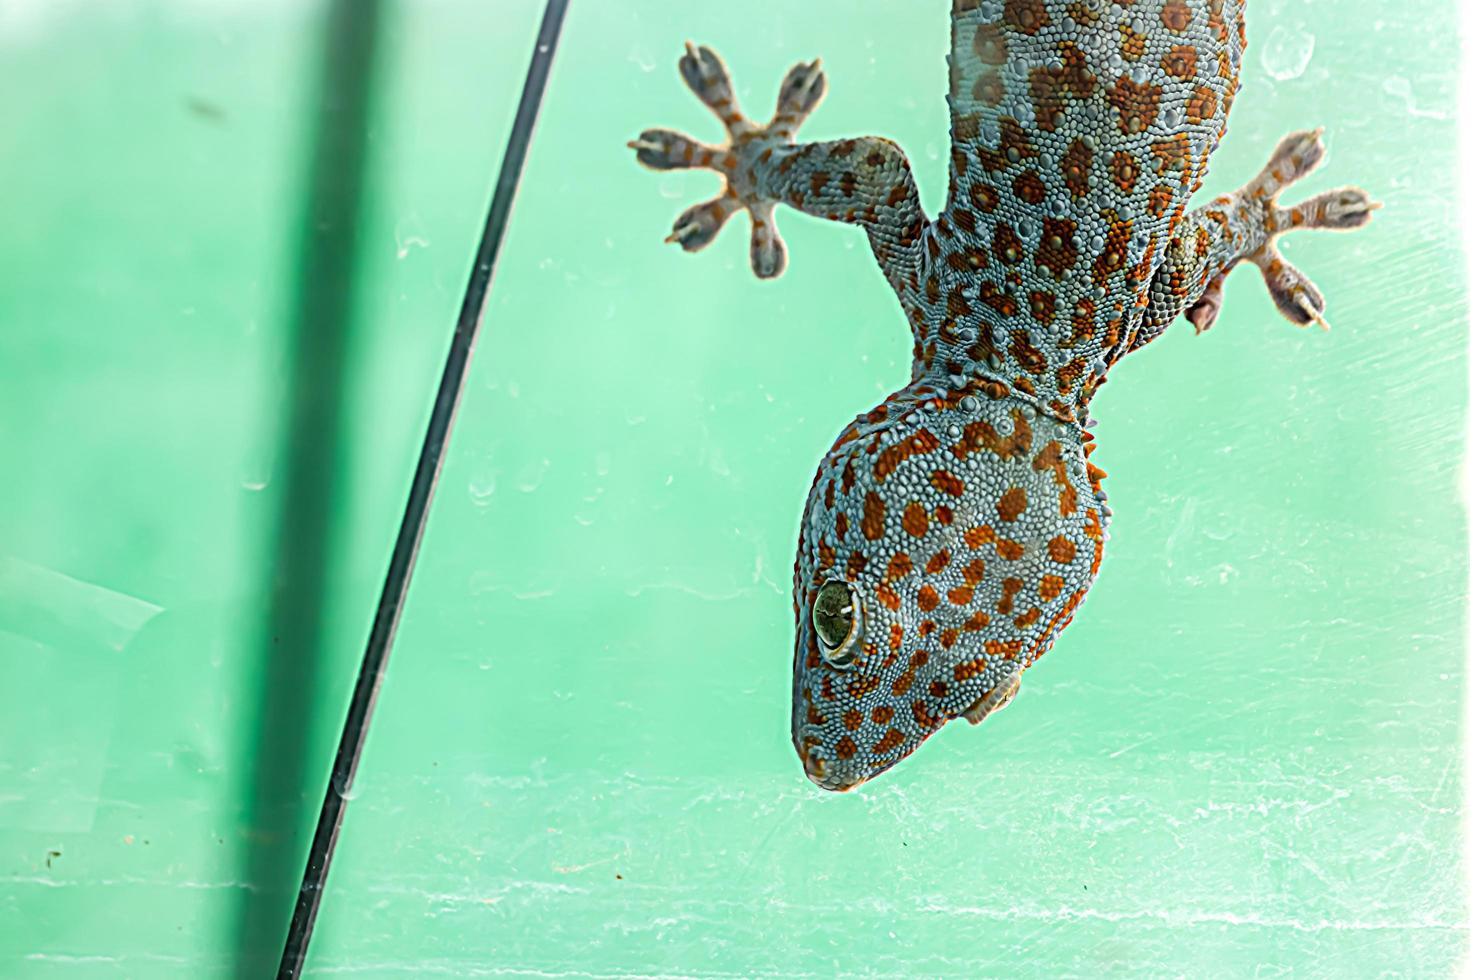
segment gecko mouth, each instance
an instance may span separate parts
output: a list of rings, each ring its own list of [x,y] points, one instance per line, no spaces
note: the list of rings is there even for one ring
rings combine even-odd
[[[960,714],[973,725],[977,725],[987,717],[1008,705],[1015,697],[1019,690],[1020,680],[1020,670],[1003,679]]]

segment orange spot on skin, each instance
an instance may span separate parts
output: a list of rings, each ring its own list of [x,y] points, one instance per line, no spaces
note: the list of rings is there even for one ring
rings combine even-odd
[[[856,731],[861,727],[863,720],[863,716],[861,712],[855,709],[850,709],[843,714],[842,720],[844,727],[850,731]]]
[[[1085,196],[1090,188],[1090,173],[1095,152],[1080,139],[1071,142],[1066,153],[1058,162],[1064,182],[1073,197],[1079,199]],[[1076,223],[1068,222],[1054,222],[1054,226],[1060,224],[1071,225],[1074,232]],[[1053,265],[1044,259],[1039,260],[1040,264]],[[1043,242],[1047,238],[1044,231]],[[1053,247],[1060,249],[1060,244]]]
[[[896,552],[890,561],[885,577],[885,581],[898,581],[913,571],[913,564],[911,559],[905,552]]]
[[[869,491],[865,498],[861,527],[865,537],[872,542],[878,540],[883,536],[886,511],[886,506],[882,498],[875,491]]]
[[[966,567],[963,573],[966,584],[970,586],[978,585],[984,579],[986,567],[985,562],[981,559],[973,559]]]
[[[876,595],[880,603],[891,611],[895,612],[899,610],[901,603],[898,595],[888,583],[884,582],[879,585],[876,590]]]
[[[994,66],[1004,65],[1006,61],[1007,49],[1005,32],[1000,24],[979,24],[973,39],[973,50],[981,62]]]
[[[1024,488],[1018,487],[1012,487],[1004,493],[998,502],[997,507],[1000,518],[1006,522],[1014,522],[1023,514],[1027,506],[1027,497]]]
[[[954,629],[948,629],[941,633],[940,640],[941,646],[945,649],[951,649],[958,640],[959,631]]]
[[[964,537],[965,544],[972,549],[978,549],[987,544],[993,543],[996,539],[995,530],[986,524],[966,531]]]
[[[1197,52],[1194,47],[1187,45],[1178,45],[1171,49],[1163,58],[1162,67],[1167,74],[1177,79],[1189,79],[1194,77],[1196,73]]]
[[[948,592],[948,598],[951,603],[957,606],[968,606],[973,600],[974,591],[972,587],[965,586],[952,589]]]
[[[1150,214],[1157,218],[1161,218],[1168,212],[1173,200],[1173,189],[1162,183],[1154,186],[1150,193],[1148,207]]]
[[[872,718],[875,723],[882,724],[887,724],[894,717],[894,709],[889,706],[880,706],[872,710]]]
[[[903,629],[903,625],[895,623],[890,626],[890,648],[894,651],[900,650],[902,645]]]
[[[915,671],[912,666],[896,677],[892,685],[892,693],[897,696],[902,696],[907,693],[913,682]]]
[[[1166,4],[1161,12],[1161,18],[1164,25],[1168,30],[1177,33],[1183,33],[1189,26],[1192,19],[1192,15],[1188,5],[1180,0],[1173,0]]]
[[[1156,120],[1163,91],[1160,87],[1145,83],[1135,83],[1129,75],[1124,74],[1118,77],[1107,93],[1108,101],[1119,111],[1118,126],[1124,135],[1139,134],[1149,129]]]
[[[1054,482],[1059,490],[1059,512],[1062,517],[1071,517],[1077,511],[1077,494],[1067,478],[1065,464],[1062,458],[1060,442],[1053,441],[1045,446],[1032,462],[1033,470],[1039,473],[1048,470],[1052,473]]]
[[[1019,578],[1010,577],[1002,581],[1003,594],[995,609],[1002,615],[1010,615],[1013,610],[1013,598],[1023,588],[1023,584]]]
[[[1035,34],[1052,23],[1043,0],[1006,0],[1003,21],[1006,26],[1030,35]]]
[[[1135,61],[1142,57],[1146,51],[1147,41],[1147,35],[1134,32],[1129,25],[1122,25],[1119,29],[1123,39],[1120,49],[1121,56],[1130,61]]]
[[[1039,175],[1034,171],[1028,170],[1016,179],[1013,183],[1013,191],[1018,199],[1034,206],[1044,203],[1046,196],[1046,188]]]
[[[1075,239],[1077,224],[1069,219],[1043,218],[1043,229],[1035,260],[1036,266],[1048,268],[1054,278],[1059,279],[1076,264],[1078,255]],[[1080,193],[1087,192],[1084,185]]]
[[[1008,350],[1014,360],[1027,372],[1034,375],[1039,375],[1046,371],[1048,364],[1046,357],[1041,350],[1030,343],[1028,336],[1024,331],[1016,331],[1011,334],[1012,342]]]
[[[1005,85],[998,71],[982,71],[971,90],[971,97],[976,101],[992,107],[998,106],[1005,96]]]
[[[962,628],[967,632],[977,632],[986,628],[990,623],[990,618],[985,612],[976,612],[970,619],[966,621]]]
[[[926,585],[919,590],[917,598],[918,604],[921,610],[928,613],[938,606],[939,602],[938,594],[932,586]]]
[[[1117,187],[1125,194],[1131,194],[1140,174],[1140,168],[1135,158],[1125,150],[1114,153],[1109,167],[1112,180]]]
[[[985,643],[986,653],[992,656],[999,656],[1009,660],[1015,659],[1022,649],[1022,641],[1002,641],[992,640]]]
[[[1024,554],[1025,550],[1023,544],[1010,539],[999,539],[996,545],[997,554],[1008,561],[1018,561]]]
[[[884,736],[873,747],[874,754],[881,755],[891,752],[901,746],[905,740],[904,734],[896,728],[890,728]]]
[[[930,484],[940,491],[954,497],[961,497],[965,491],[965,485],[961,479],[945,470],[935,470],[930,477]]]
[[[836,745],[835,750],[837,757],[844,760],[850,759],[856,754],[857,748],[856,744],[850,736],[843,736]]]
[[[1218,107],[1216,93],[1207,86],[1202,85],[1197,87],[1185,107],[1186,120],[1192,124],[1198,125],[1214,118]]]
[[[940,550],[931,557],[925,566],[925,570],[928,575],[935,575],[942,571],[949,563],[951,559],[951,553],[947,550]]]
[[[882,452],[874,466],[874,475],[880,483],[893,474],[903,462],[913,457],[931,453],[940,447],[939,439],[927,430],[921,429],[912,435],[889,447]]]
[[[905,508],[902,520],[902,525],[905,531],[915,538],[922,538],[927,534],[929,524],[927,512],[922,504],[916,501],[911,501]]]
[[[1074,543],[1064,537],[1059,536],[1052,539],[1048,544],[1048,551],[1052,560],[1060,564],[1070,564],[1076,556],[1076,547]]]
[[[1038,593],[1043,600],[1048,602],[1058,597],[1061,593],[1065,585],[1065,580],[1059,576],[1050,574],[1043,577],[1038,587]]]
[[[1017,409],[1012,412],[1013,429],[1011,435],[1002,438],[988,422],[973,422],[965,426],[961,440],[953,446],[952,450],[957,458],[964,459],[971,453],[984,451],[993,453],[1004,461],[1029,452],[1032,440],[1032,430],[1024,415]]]
[[[981,657],[957,664],[954,669],[954,680],[962,683],[973,678],[981,676],[987,668],[988,664],[985,658]]]

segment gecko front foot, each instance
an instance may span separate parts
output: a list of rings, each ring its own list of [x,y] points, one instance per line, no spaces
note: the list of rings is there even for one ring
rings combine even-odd
[[[1241,256],[1259,267],[1275,305],[1285,318],[1300,326],[1316,323],[1325,329],[1329,326],[1323,316],[1326,302],[1321,292],[1304,273],[1283,259],[1276,241],[1285,233],[1302,229],[1353,230],[1367,224],[1375,210],[1383,206],[1358,187],[1346,187],[1329,191],[1291,208],[1278,204],[1279,193],[1316,168],[1325,154],[1321,129],[1290,134],[1281,141],[1262,173],[1228,200],[1234,209],[1224,220],[1238,233],[1244,232],[1261,243]],[[1185,313],[1200,331],[1211,325],[1219,306],[1218,282],[1212,282],[1200,300]]]
[[[713,49],[689,44],[678,65],[688,87],[722,120],[729,141],[715,148],[685,135],[665,129],[648,129],[628,143],[641,163],[655,170],[706,169],[719,173],[726,183],[722,195],[683,211],[666,241],[679,244],[686,252],[696,252],[712,242],[728,219],[739,210],[747,210],[752,217],[751,264],[758,278],[778,277],[786,266],[786,249],[774,222],[774,207],[779,198],[762,192],[754,162],[766,162],[777,149],[791,146],[796,132],[822,98],[826,86],[819,59],[792,67],[781,87],[776,114],[767,126],[754,125],[744,116],[735,97],[727,69]]]

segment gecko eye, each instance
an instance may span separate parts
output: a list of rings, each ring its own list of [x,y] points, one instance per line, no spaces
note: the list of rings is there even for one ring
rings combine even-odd
[[[823,658],[832,666],[841,668],[851,665],[856,656],[862,631],[862,616],[861,601],[855,590],[846,582],[833,580],[823,585],[817,594],[812,610],[812,623]]]

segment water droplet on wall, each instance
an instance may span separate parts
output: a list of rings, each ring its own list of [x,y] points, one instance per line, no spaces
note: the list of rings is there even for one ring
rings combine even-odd
[[[1291,29],[1278,25],[1272,31],[1265,42],[1262,58],[1263,67],[1272,78],[1278,81],[1287,81],[1300,77],[1305,71],[1311,59],[1315,46],[1315,36],[1309,32]]]

